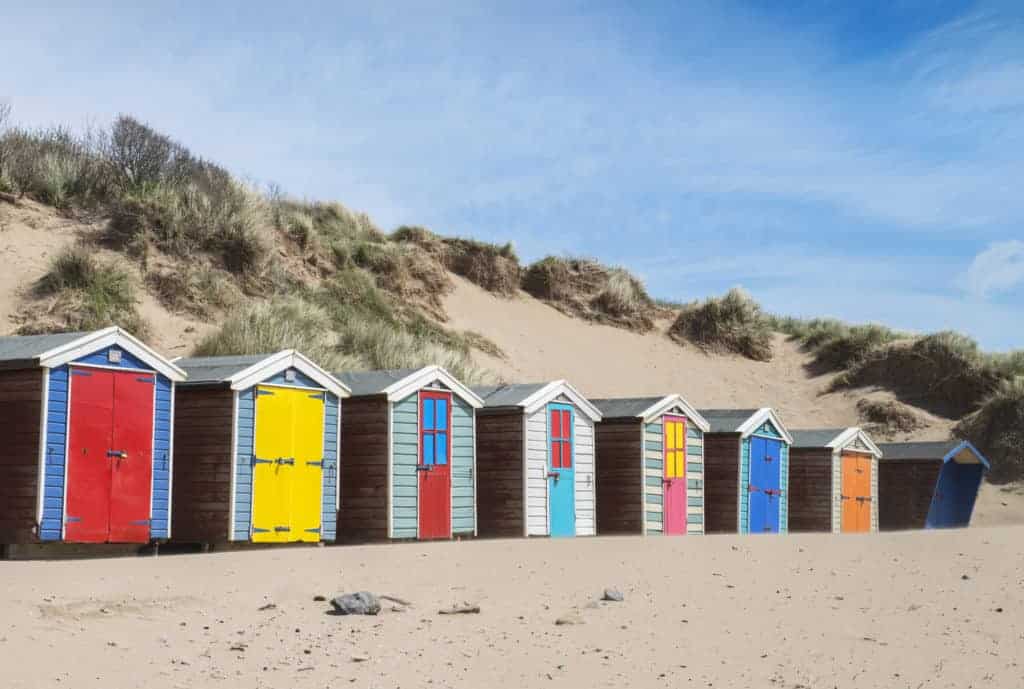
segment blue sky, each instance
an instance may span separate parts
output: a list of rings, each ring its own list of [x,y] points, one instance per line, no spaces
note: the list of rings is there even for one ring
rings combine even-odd
[[[992,350],[1024,346],[1024,5],[1017,2],[947,2],[932,0],[751,2],[629,3],[423,3],[356,9],[306,3],[180,3],[174,10],[95,2],[92,9],[9,7],[0,26],[0,99],[10,101],[21,124],[106,122],[120,112],[132,113],[256,183],[277,182],[295,196],[337,200],[370,214],[386,230],[404,223],[425,225],[439,232],[514,243],[525,260],[570,252],[624,265],[642,277],[656,296],[686,301],[743,285],[772,312],[879,322],[920,331],[953,328],[970,333]]]

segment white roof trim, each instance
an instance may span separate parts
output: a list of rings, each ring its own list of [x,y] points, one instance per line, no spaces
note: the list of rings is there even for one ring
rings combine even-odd
[[[593,422],[600,421],[603,417],[599,410],[566,380],[557,380],[548,383],[542,388],[522,400],[520,404],[524,409],[524,413],[532,414],[552,400],[561,395],[565,396]]]
[[[882,458],[882,452],[867,434],[860,427],[850,427],[838,435],[830,442],[826,446],[833,449],[843,449],[854,441],[859,440],[868,447],[871,454],[878,458]]]
[[[54,368],[71,362],[98,350],[111,346],[116,346],[140,359],[159,373],[169,379],[176,382],[184,381],[187,377],[184,371],[127,332],[116,326],[106,328],[89,333],[80,338],[42,353],[38,357],[39,366],[47,368]]]
[[[233,390],[243,390],[253,386],[289,368],[294,368],[310,378],[332,393],[341,398],[347,398],[351,394],[349,388],[340,381],[297,351],[291,349],[278,352],[236,373],[225,380]]]
[[[706,419],[691,405],[680,394],[672,394],[663,398],[653,405],[639,414],[645,423],[649,423],[660,417],[673,407],[677,406],[683,409],[686,416],[692,421],[704,432],[710,432],[710,425]]]
[[[434,380],[439,380],[454,393],[475,409],[481,408],[485,405],[482,399],[440,366],[432,365],[418,370],[389,386],[382,391],[387,397],[389,401],[396,401],[402,399],[424,387]]]
[[[736,429],[744,438],[754,433],[765,421],[771,421],[776,428],[787,442],[792,445],[794,441],[791,435],[784,425],[776,412],[771,408],[766,407],[759,410]]]

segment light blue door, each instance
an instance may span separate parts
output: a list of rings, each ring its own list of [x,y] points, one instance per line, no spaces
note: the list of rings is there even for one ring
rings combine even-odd
[[[548,406],[548,483],[550,530],[550,536],[574,536],[576,532],[575,523],[574,457],[574,435],[573,431],[574,419],[573,409],[570,405],[552,404]]]

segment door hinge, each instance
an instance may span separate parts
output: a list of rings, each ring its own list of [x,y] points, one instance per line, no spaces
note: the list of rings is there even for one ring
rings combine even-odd
[[[76,523],[81,522],[81,517],[66,516],[64,520],[65,524],[70,523]]]
[[[143,520],[134,520],[129,523],[132,525],[151,525],[151,520],[149,519],[145,519]]]
[[[257,527],[253,527],[252,530],[253,533],[267,533],[271,531],[270,529],[261,528]]]
[[[145,383],[151,384],[155,382],[155,379],[152,377],[137,377],[135,381]]]
[[[314,399],[324,400],[325,398],[325,393],[315,393],[317,394],[312,394],[308,395],[309,398]]]
[[[321,528],[317,527],[318,528],[308,528],[304,529],[304,532],[309,533],[317,533],[317,534],[321,533]]]
[[[259,396],[274,395],[275,393],[274,391],[266,390],[257,390],[257,395]]]
[[[323,461],[307,461],[306,464],[308,466],[318,466],[323,467]]]
[[[261,464],[274,464],[276,460],[262,459],[258,458],[254,456],[252,460],[252,465]]]
[[[77,369],[73,369],[72,371],[72,375],[83,376],[92,376],[92,372]]]

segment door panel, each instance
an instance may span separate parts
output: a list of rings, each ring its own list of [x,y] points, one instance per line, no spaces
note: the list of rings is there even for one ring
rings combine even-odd
[[[687,526],[687,492],[685,467],[686,457],[686,422],[684,418],[666,416],[663,421],[664,475],[663,485],[664,489],[663,508],[664,523],[663,527],[666,534],[685,534]]]
[[[293,399],[285,389],[266,386],[257,386],[253,479],[252,538],[253,542],[283,542],[291,540],[291,481],[295,465],[295,456],[293,442]]]
[[[938,478],[926,520],[926,528],[961,528],[969,526],[979,486],[983,476],[983,464],[961,464],[955,461],[948,461],[943,465]]]
[[[450,538],[451,532],[450,420],[451,393],[421,390],[419,403],[420,413],[419,443],[420,447],[417,470],[418,477],[419,539],[433,539]]]
[[[857,499],[859,495],[858,466],[859,462],[856,456],[843,455],[841,459],[841,533],[857,532],[859,528],[861,502]]]
[[[559,404],[548,405],[548,427],[549,465],[548,470],[549,530],[550,536],[575,536],[576,532],[575,504],[574,445],[573,427],[574,423],[574,412],[571,406]]]
[[[71,372],[66,496],[66,514],[65,540],[72,542],[100,543],[108,541],[110,526],[111,474],[112,461],[108,454],[112,446],[114,394],[114,372],[100,369],[83,369],[72,367]]]
[[[764,533],[778,533],[780,522],[780,507],[782,496],[780,485],[781,442],[759,437],[750,437],[750,483],[748,487],[749,497],[749,530],[751,534]]]
[[[858,477],[859,483],[858,490],[858,494],[860,506],[858,517],[858,532],[863,533],[868,533],[871,529],[871,518],[873,498],[871,491],[871,478],[872,462],[869,456],[860,456],[858,459]]]
[[[156,375],[133,372],[115,372],[113,376],[113,422],[110,465],[111,469],[110,542],[144,543],[149,541],[150,529],[153,455],[153,412]]]
[[[323,477],[324,393],[314,393],[307,390],[288,390],[293,399],[294,419],[294,442],[296,463],[294,467],[294,479],[292,483],[292,499],[291,540],[316,542],[320,540]]]

